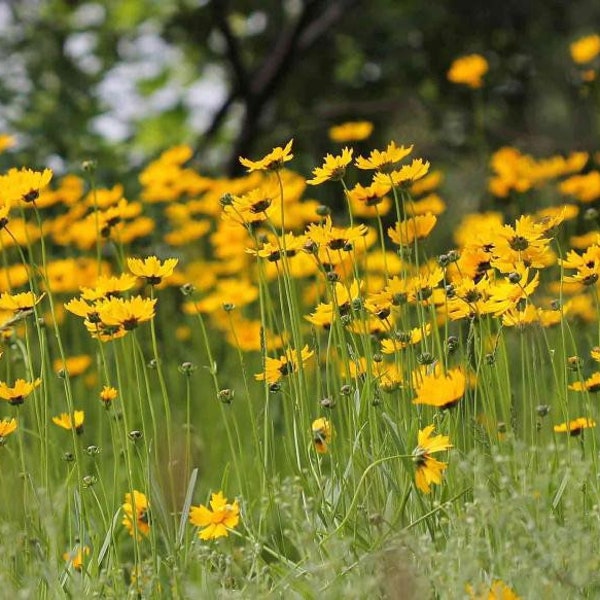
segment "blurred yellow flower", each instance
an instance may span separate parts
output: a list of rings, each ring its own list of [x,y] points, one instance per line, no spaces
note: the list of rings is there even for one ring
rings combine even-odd
[[[596,34],[592,34],[581,38],[570,44],[570,53],[573,61],[578,64],[583,64],[588,63],[595,59],[600,53],[600,35]]]
[[[561,433],[569,433],[570,436],[575,436],[580,435],[585,428],[592,428],[596,426],[596,422],[592,419],[581,417],[574,420],[557,425],[554,426],[554,432]]]
[[[333,429],[331,422],[326,418],[322,417],[314,420],[311,427],[314,445],[316,450],[319,454],[326,454],[328,451],[328,445],[331,440]]]
[[[451,65],[447,73],[447,79],[453,83],[466,85],[472,88],[480,88],[483,84],[483,77],[487,72],[489,67],[486,59],[482,56],[478,54],[472,54],[456,58]]]
[[[373,124],[368,121],[354,121],[350,122],[346,122],[330,128],[328,133],[331,140],[338,143],[344,143],[363,140],[369,137],[373,130]]]

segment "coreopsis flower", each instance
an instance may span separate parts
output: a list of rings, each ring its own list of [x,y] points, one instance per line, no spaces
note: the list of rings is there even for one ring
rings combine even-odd
[[[510,587],[500,580],[494,580],[490,587],[479,588],[477,591],[471,585],[467,585],[467,591],[470,600],[522,600]]]
[[[600,346],[595,346],[590,350],[590,355],[593,360],[597,362],[600,362]]]
[[[84,411],[80,410],[75,410],[73,415],[66,413],[62,413],[58,416],[52,417],[52,422],[63,429],[70,430],[74,430],[79,435],[83,433],[83,427],[85,416]]]
[[[368,229],[366,225],[362,224],[354,227],[340,228],[333,226],[331,217],[327,216],[323,223],[318,224],[314,223],[309,224],[305,235],[316,244],[320,248],[325,247],[330,250],[337,251],[343,250],[347,251],[352,249],[355,242],[367,235]]]
[[[398,351],[405,349],[410,346],[419,343],[425,337],[431,335],[431,324],[427,323],[424,327],[417,327],[405,332],[395,332],[392,338],[384,339],[381,342],[381,350],[383,354],[392,354]]]
[[[223,206],[223,219],[244,225],[255,225],[260,223],[271,217],[276,213],[281,210],[281,191],[277,181],[266,181],[261,185],[241,195],[232,195],[225,201],[222,200]]]
[[[434,371],[433,373],[425,374],[415,383],[417,395],[413,400],[413,404],[423,404],[439,408],[443,410],[452,407],[457,404],[464,394],[466,385],[466,378],[461,368],[449,369],[445,374]]]
[[[579,283],[585,286],[590,286],[596,284],[600,276],[600,244],[596,243],[588,247],[581,255],[572,250],[567,253],[567,257],[560,262],[564,269],[575,269],[576,273],[572,275],[563,276],[563,282],[568,283]]]
[[[0,399],[7,401],[12,405],[18,405],[23,404],[24,400],[41,384],[41,379],[38,378],[31,382],[28,382],[23,379],[17,379],[12,387],[3,382],[0,382]]]
[[[570,44],[570,53],[573,61],[578,64],[585,64],[594,60],[600,53],[600,35],[596,34],[592,34],[581,38]]]
[[[38,296],[32,292],[25,292],[13,294],[7,292],[0,294],[0,310],[12,311],[13,313],[18,314],[32,311],[37,304],[42,300],[45,294],[42,294]]]
[[[353,149],[346,147],[342,149],[342,154],[338,156],[327,154],[322,167],[317,167],[313,169],[313,178],[305,181],[311,185],[318,185],[327,181],[337,181],[343,178],[347,166],[352,161]]]
[[[149,503],[145,494],[136,490],[131,493],[125,493],[125,501],[122,506],[123,514],[122,524],[126,527],[131,537],[135,536],[139,541],[143,536],[148,536],[150,529],[150,515],[149,511],[150,507]]]
[[[0,447],[4,445],[7,437],[13,433],[17,428],[17,423],[16,419],[13,418],[9,419],[2,419],[0,422]]]
[[[553,262],[554,257],[550,250],[551,238],[547,237],[543,227],[536,223],[530,215],[524,215],[515,221],[515,226],[505,225],[490,234],[489,244],[493,246],[491,264],[504,273],[508,273],[516,269],[516,265],[520,263],[538,269],[544,268]]]
[[[240,157],[239,160],[241,164],[247,168],[248,172],[257,171],[270,171],[282,169],[284,163],[293,159],[293,154],[291,154],[293,139],[291,139],[286,145],[285,147],[276,147],[261,159],[257,161],[252,161],[246,158]]]
[[[234,528],[238,525],[240,517],[239,516],[240,511],[238,502],[229,503],[221,491],[211,494],[210,509],[204,505],[190,507],[189,519],[192,524],[203,529],[198,532],[198,537],[203,540],[210,540],[228,536],[229,530]]]
[[[16,144],[16,141],[14,137],[8,134],[0,134],[0,153],[2,153]]]
[[[351,122],[346,122],[336,126],[331,127],[328,132],[329,137],[333,142],[344,143],[355,141],[361,141],[369,137],[373,130],[373,123],[366,121],[355,121]]]
[[[559,186],[559,190],[562,194],[574,197],[581,203],[589,204],[595,202],[600,196],[600,172],[595,170],[584,174],[574,175],[560,182]]]
[[[472,54],[456,58],[451,65],[447,73],[447,79],[453,83],[465,85],[472,88],[480,88],[483,84],[483,77],[487,72],[489,67],[486,59],[482,56],[478,54]]]
[[[516,270],[511,273],[506,279],[499,280],[493,284],[491,284],[487,290],[488,296],[488,300],[486,304],[486,312],[499,316],[505,312],[529,301],[530,297],[537,288],[539,284],[539,272],[536,271],[530,279],[530,269],[526,268],[522,265],[518,265]]]
[[[100,400],[104,403],[105,407],[109,407],[112,403],[118,396],[118,391],[115,387],[105,385],[101,391],[99,395]]]
[[[424,177],[429,171],[430,163],[421,159],[414,159],[410,165],[404,165],[399,169],[393,170],[388,173],[379,172],[374,175],[373,179],[373,183],[381,184],[390,183],[396,187],[410,187],[418,180]]]
[[[75,377],[83,373],[92,363],[92,358],[88,355],[79,355],[77,356],[67,357],[64,362],[60,358],[55,360],[53,363],[53,369],[55,373],[60,374],[66,371],[70,377]]]
[[[118,296],[127,291],[131,290],[137,283],[136,277],[127,273],[124,273],[118,276],[99,276],[96,280],[94,287],[81,287],[81,298],[85,300],[92,301],[105,298],[110,298],[114,296]]]
[[[581,392],[586,391],[594,393],[600,391],[600,372],[594,372],[589,378],[582,382],[578,381],[568,386],[572,390]]]
[[[111,298],[102,301],[97,304],[99,318],[102,323],[110,327],[122,327],[126,332],[136,328],[141,323],[154,319],[156,299],[143,298],[139,295],[128,299],[118,298]]]
[[[570,436],[577,436],[581,434],[584,429],[588,428],[592,428],[596,426],[596,423],[593,419],[582,417],[553,426],[554,432],[561,433],[569,433]]]
[[[348,192],[348,197],[352,205],[363,205],[367,207],[372,207],[381,205],[384,201],[391,188],[391,184],[388,182],[387,184],[381,183],[374,183],[366,187],[365,187],[358,183],[350,190]],[[379,214],[384,214],[381,210]]]
[[[0,187],[3,201],[8,204],[15,204],[18,202],[30,203],[35,201],[39,197],[40,191],[44,189],[49,183],[54,173],[49,168],[42,171],[35,171],[25,168],[20,169],[12,168],[7,174],[0,177]]]
[[[303,250],[306,240],[304,235],[297,236],[292,233],[285,233],[283,237],[277,237],[274,242],[268,241],[262,244],[258,249],[254,248],[246,248],[246,252],[255,256],[266,259],[271,262],[277,262],[283,257],[293,258],[299,252]]]
[[[328,446],[333,433],[333,428],[331,422],[326,418],[322,417],[314,420],[311,426],[313,441],[316,451],[320,454],[326,454],[328,451]]]
[[[163,262],[153,255],[144,259],[128,258],[127,263],[129,270],[135,275],[146,280],[152,286],[157,285],[165,278],[173,274],[174,269],[178,262],[176,258],[167,259]]]
[[[81,571],[84,565],[85,557],[89,556],[91,551],[87,545],[81,546],[79,543],[74,549],[70,551],[63,554],[63,560],[64,560],[77,571]]]
[[[402,246],[409,246],[413,244],[416,239],[424,239],[431,233],[437,222],[437,217],[431,213],[424,215],[418,215],[396,223],[394,226],[388,229],[388,234],[391,240],[395,243]]]
[[[442,474],[447,467],[447,463],[439,461],[431,456],[431,454],[448,450],[453,445],[449,443],[449,437],[443,435],[431,436],[435,428],[433,424],[418,432],[418,443],[412,454],[414,462],[416,466],[415,483],[418,489],[424,493],[429,494],[431,491],[431,484],[434,483],[439,485],[442,481]]]
[[[398,147],[394,141],[390,141],[386,149],[382,151],[376,149],[372,151],[367,159],[361,156],[357,157],[355,164],[359,169],[368,170],[376,170],[382,173],[388,173],[393,170],[395,165],[401,161],[413,151],[413,145],[407,148],[403,146]]]
[[[298,359],[299,357],[303,365],[307,360],[313,356],[314,351],[310,350],[306,344],[300,352],[300,357],[295,349],[288,349],[285,354],[277,358],[265,357],[264,371],[255,375],[255,379],[259,381],[265,380],[270,384],[275,384],[284,376],[297,371],[298,367]]]

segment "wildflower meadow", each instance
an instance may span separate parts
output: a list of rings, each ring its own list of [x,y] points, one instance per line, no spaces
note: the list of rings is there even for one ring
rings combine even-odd
[[[495,67],[483,52],[460,54],[446,69],[446,83],[463,93],[473,118],[473,144],[483,177],[474,180],[481,203],[463,210],[455,165],[431,159],[423,142],[391,127],[386,131],[361,114],[331,124],[324,154],[310,155],[301,130],[260,151],[236,156],[237,176],[202,168],[188,143],[168,144],[137,165],[127,186],[91,157],[63,170],[25,160],[18,151],[19,130],[1,134],[0,215],[0,590],[3,598],[347,598],[439,599],[600,598],[600,280],[600,148],[571,147],[559,153],[533,154],[511,143],[494,146],[486,131],[485,86]],[[574,38],[564,51],[587,101],[598,101],[599,34]]]

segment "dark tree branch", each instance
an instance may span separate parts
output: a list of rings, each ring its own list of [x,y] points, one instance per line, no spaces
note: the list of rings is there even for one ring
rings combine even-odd
[[[238,42],[230,28],[227,19],[228,1],[214,0],[212,4],[216,25],[225,38],[227,45],[227,57],[235,76],[234,83],[229,95],[215,116],[209,128],[202,138],[204,143],[215,135],[219,130],[234,102],[239,99],[244,105],[245,110],[242,125],[228,163],[228,171],[231,176],[242,171],[237,157],[246,156],[250,153],[259,128],[260,120],[269,101],[274,98],[300,56],[311,48],[340,21],[350,8],[361,0],[341,0],[326,2],[322,0],[305,0],[301,13],[293,24],[282,29],[262,63],[250,74],[242,61]]]
[[[237,93],[243,96],[247,95],[248,83],[248,73],[242,58],[238,41],[230,27],[227,17],[227,11],[229,2],[225,0],[216,0],[211,3],[212,11],[214,16],[215,24],[223,36],[226,42],[227,52],[227,57],[235,76]]]

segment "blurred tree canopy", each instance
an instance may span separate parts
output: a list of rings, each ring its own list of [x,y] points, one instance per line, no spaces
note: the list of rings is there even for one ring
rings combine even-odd
[[[257,155],[295,136],[298,155],[304,150],[316,157],[330,149],[326,128],[347,119],[367,119],[376,123],[375,145],[394,139],[401,143],[418,142],[422,153],[434,158],[473,150],[473,102],[483,103],[488,144],[493,148],[508,142],[547,152],[570,148],[598,148],[598,115],[593,111],[590,90],[583,88],[567,51],[570,41],[591,31],[589,23],[600,23],[600,3],[589,0],[573,4],[557,0],[492,0],[484,4],[463,0],[422,2],[415,0],[266,0],[260,1],[198,0],[16,0],[0,4],[0,48],[3,57],[0,81],[0,130],[18,135],[17,158],[33,166],[49,164],[59,171],[95,158],[101,169],[123,179],[134,166],[172,144],[189,143],[197,150],[196,160],[204,172],[236,174],[239,155]],[[454,57],[473,52],[483,53],[491,64],[485,86],[475,94],[446,81],[446,72]]]

